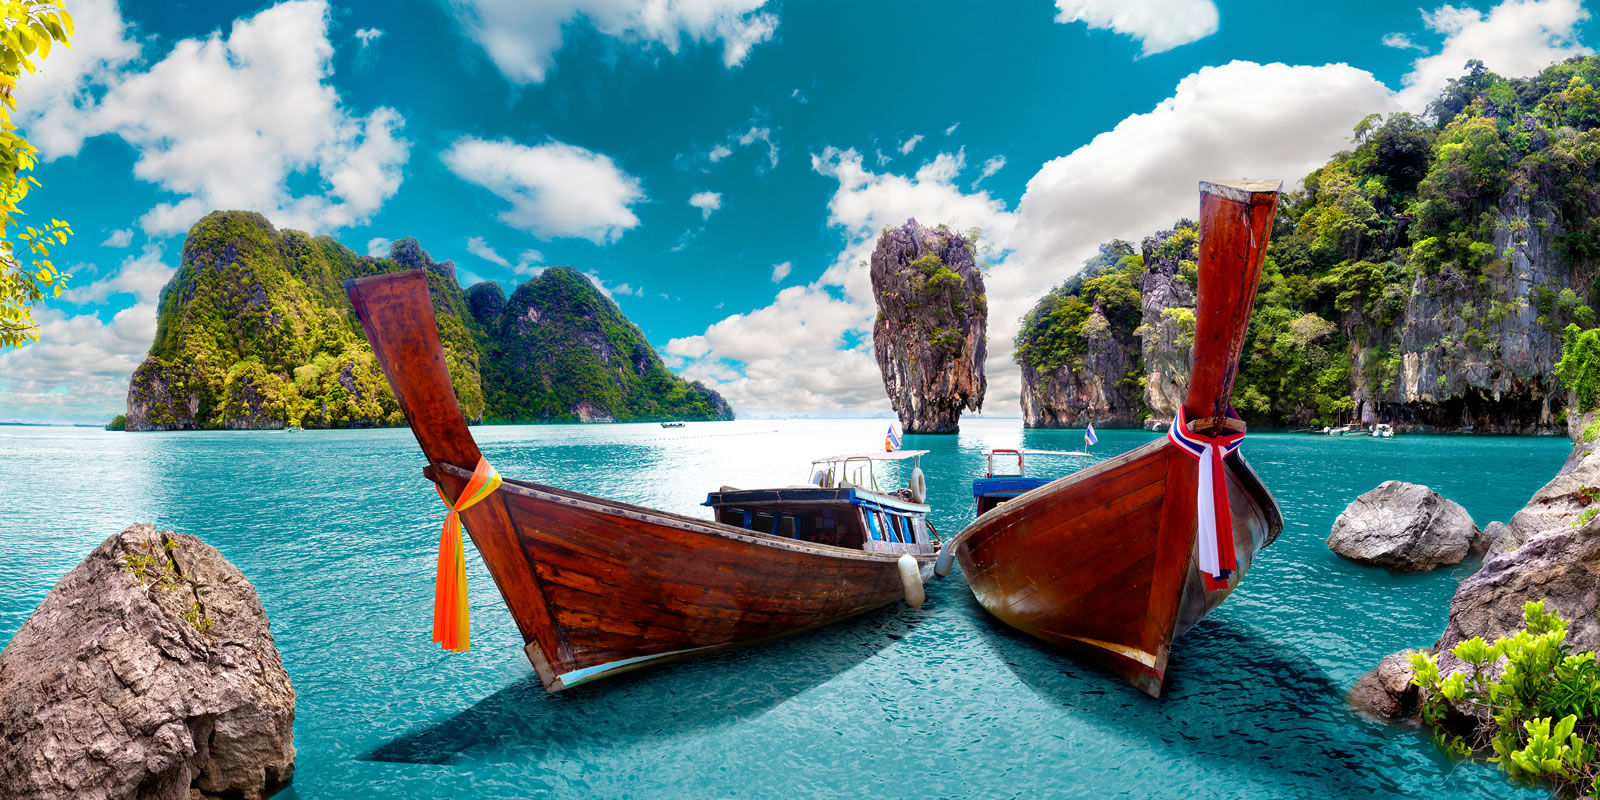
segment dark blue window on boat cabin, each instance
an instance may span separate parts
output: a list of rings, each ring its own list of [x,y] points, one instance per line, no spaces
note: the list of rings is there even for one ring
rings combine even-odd
[[[863,512],[865,517],[870,538],[876,541],[881,541],[883,538],[879,531],[877,522],[875,519],[875,513],[869,510]]]

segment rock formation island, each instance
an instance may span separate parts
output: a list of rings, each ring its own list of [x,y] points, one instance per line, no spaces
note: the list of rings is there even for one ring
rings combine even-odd
[[[870,274],[878,311],[874,332],[874,349],[888,395],[906,433],[956,433],[962,409],[980,410],[986,386],[985,374],[987,305],[982,277],[969,240],[943,226],[928,228],[911,219],[901,226],[883,231],[870,261]]]

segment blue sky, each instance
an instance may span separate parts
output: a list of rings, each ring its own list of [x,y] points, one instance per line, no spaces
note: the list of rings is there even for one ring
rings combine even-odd
[[[213,208],[258,209],[281,226],[330,234],[359,252],[382,252],[390,239],[414,235],[436,259],[454,259],[465,280],[520,281],[547,265],[570,264],[594,276],[680,373],[720,388],[743,416],[887,414],[888,406],[869,347],[873,307],[862,261],[880,228],[906,219],[982,228],[989,255],[990,416],[1016,416],[1018,385],[1010,354],[1018,316],[1106,239],[1140,237],[1193,211],[1197,179],[1250,176],[1296,180],[1347,144],[1352,125],[1372,111],[1416,110],[1472,57],[1507,75],[1528,75],[1555,59],[1588,52],[1590,13],[1576,0],[1522,0],[1454,5],[1286,3],[1173,0],[885,1],[633,0],[197,3],[66,0],[79,25],[74,50],[52,53],[42,74],[21,83],[22,126],[47,157],[27,210],[72,221],[78,236],[56,254],[73,271],[72,291],[40,310],[44,341],[0,354],[0,420],[103,422],[123,407],[128,378],[153,338],[155,297],[180,260],[184,231]]]

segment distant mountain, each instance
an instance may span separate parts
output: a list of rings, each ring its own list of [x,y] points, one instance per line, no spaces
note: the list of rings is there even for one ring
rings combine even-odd
[[[192,228],[184,246],[182,264],[162,293],[155,342],[129,384],[127,430],[267,429],[298,425],[312,429],[404,424],[402,416],[344,293],[343,280],[410,269],[426,271],[449,370],[463,411],[470,421],[547,421],[732,418],[732,412],[716,393],[668,373],[639,330],[579,272],[555,268],[517,292],[508,306],[498,286],[483,283],[464,293],[451,262],[435,263],[413,238],[394,242],[388,258],[361,256],[330,238],[277,229],[259,213],[228,211],[209,214]],[[628,369],[614,368],[610,358],[626,352]],[[548,287],[571,284],[555,301]],[[518,308],[521,319],[498,312]],[[526,319],[535,306],[543,316]]]
[[[553,267],[517,289],[508,300],[497,283],[483,282],[468,289],[469,305],[488,342],[483,372],[491,419],[542,420],[575,417],[583,422],[640,419],[732,419],[733,412],[719,394],[697,383],[688,383],[667,370],[643,334],[586,276],[569,267]]]

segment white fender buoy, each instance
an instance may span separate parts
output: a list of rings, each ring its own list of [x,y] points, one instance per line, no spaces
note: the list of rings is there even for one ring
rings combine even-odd
[[[946,542],[942,548],[940,554],[935,563],[934,569],[934,573],[937,577],[942,578],[947,577],[951,569],[954,556],[954,549],[951,543]]]
[[[830,488],[828,481],[829,473],[825,470],[820,469],[815,471],[811,479],[811,483],[816,486],[823,488]]]
[[[898,567],[903,586],[905,599],[908,604],[914,608],[921,609],[925,600],[925,593],[920,573],[920,567],[916,559],[910,553],[901,555],[898,561]]]
[[[926,501],[927,491],[925,476],[921,468],[917,467],[912,471],[908,487],[913,501],[920,504]]]

